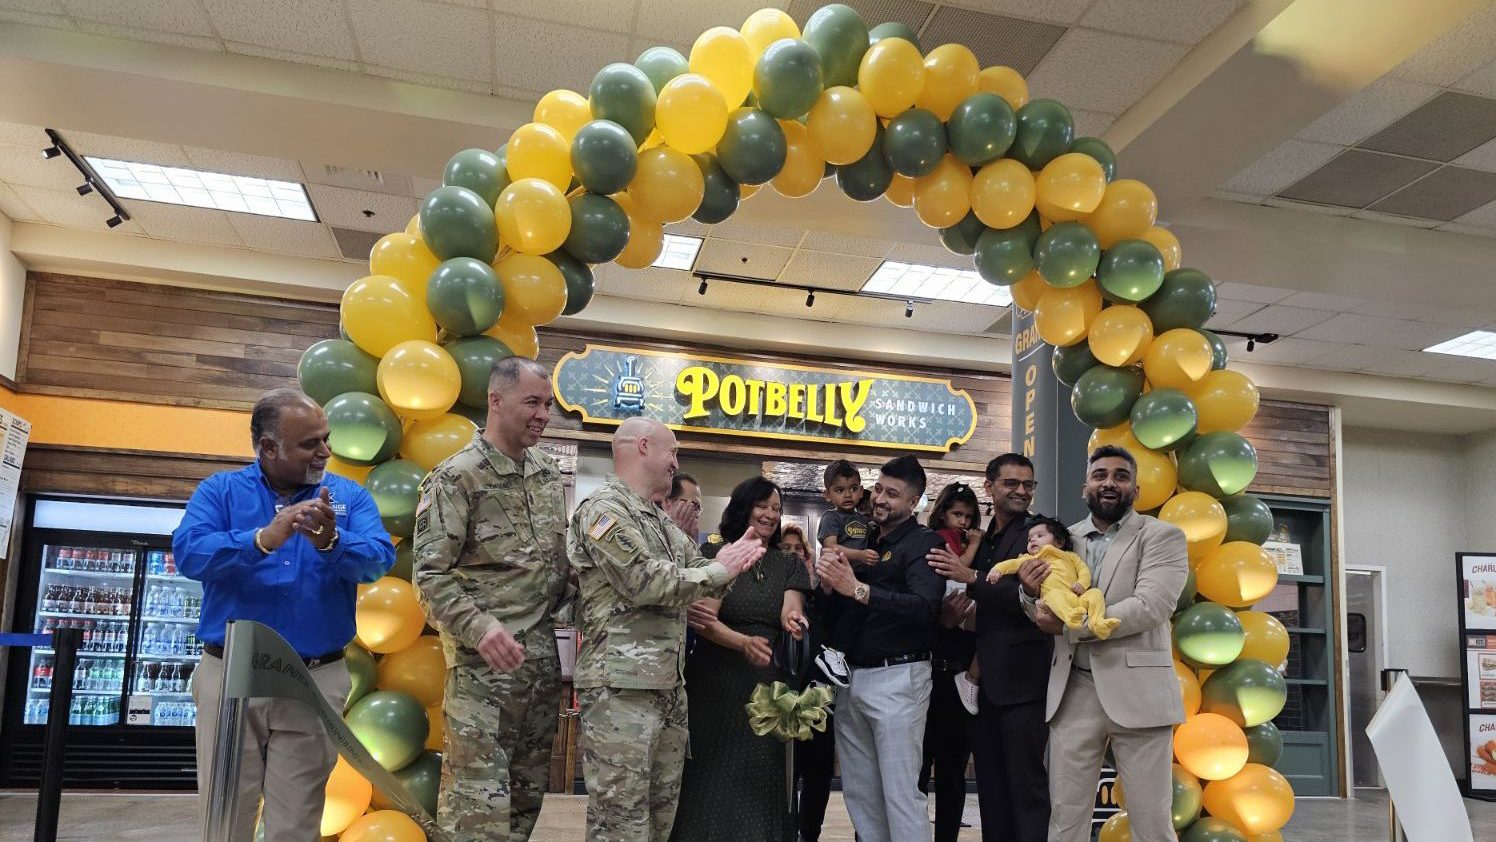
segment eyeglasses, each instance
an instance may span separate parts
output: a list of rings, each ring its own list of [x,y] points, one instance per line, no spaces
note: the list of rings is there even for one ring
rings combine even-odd
[[[1017,490],[1021,488],[1025,491],[1032,492],[1037,488],[1037,481],[1031,480],[1002,479],[997,482],[1002,487],[1010,491]]]

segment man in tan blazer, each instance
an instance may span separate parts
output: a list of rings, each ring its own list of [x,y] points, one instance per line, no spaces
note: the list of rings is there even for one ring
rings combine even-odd
[[[1184,720],[1181,692],[1172,665],[1169,620],[1188,574],[1185,536],[1179,528],[1132,510],[1137,495],[1136,460],[1126,450],[1106,445],[1091,452],[1083,494],[1092,516],[1070,527],[1073,537],[1107,603],[1107,615],[1121,622],[1106,640],[1096,640],[1087,628],[1068,629],[1036,599],[1048,564],[1037,560],[1020,570],[1023,603],[1040,629],[1056,636],[1047,697],[1047,718],[1050,724],[1049,776],[1052,805],[1048,842],[1085,842],[1089,840],[1096,785],[1109,740],[1127,801],[1133,842],[1175,842],[1171,818],[1172,726]]]

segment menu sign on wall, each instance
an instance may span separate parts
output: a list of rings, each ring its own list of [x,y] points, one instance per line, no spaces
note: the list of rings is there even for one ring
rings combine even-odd
[[[20,484],[20,474],[31,427],[29,422],[7,411],[0,410],[0,423],[4,426],[0,433],[4,441],[0,445],[0,558],[4,558],[8,552],[13,516]]]
[[[1496,554],[1459,553],[1456,557],[1459,604],[1461,655],[1461,677],[1466,708],[1465,749],[1469,772],[1465,784],[1465,795],[1496,801]]]

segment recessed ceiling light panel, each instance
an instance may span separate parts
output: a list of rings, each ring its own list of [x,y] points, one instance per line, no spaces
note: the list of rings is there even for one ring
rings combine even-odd
[[[703,242],[702,238],[685,236],[666,233],[664,237],[660,254],[651,265],[655,267],[690,271]]]
[[[962,303],[1000,307],[1011,306],[1012,298],[1008,288],[991,284],[982,279],[975,271],[925,265],[884,261],[862,287],[862,292],[916,299],[951,301]]]
[[[1491,359],[1496,360],[1496,332],[1482,330],[1478,330],[1423,349],[1426,352],[1476,358]]]
[[[319,221],[304,187],[298,183],[85,156],[85,159],[119,198],[141,200],[306,221]]]

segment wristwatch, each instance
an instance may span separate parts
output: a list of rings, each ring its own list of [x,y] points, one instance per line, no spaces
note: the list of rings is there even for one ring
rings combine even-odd
[[[865,602],[868,600],[870,589],[868,585],[864,583],[860,583],[854,588],[853,599],[859,602]]]

